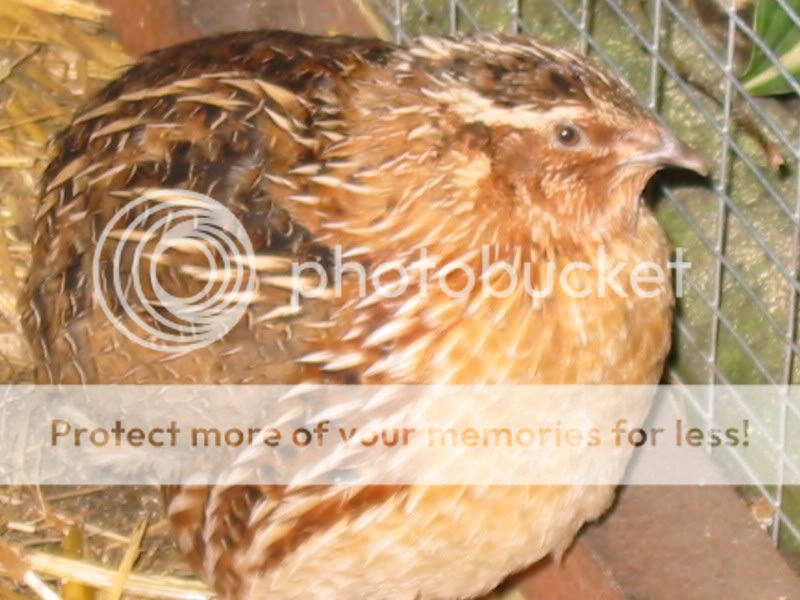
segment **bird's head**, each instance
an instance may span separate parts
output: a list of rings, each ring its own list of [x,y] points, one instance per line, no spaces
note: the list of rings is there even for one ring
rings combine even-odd
[[[705,166],[701,157],[662,126],[639,103],[630,87],[584,56],[527,38],[491,35],[460,40],[422,39],[414,51],[438,66],[429,74],[433,84],[423,91],[431,98],[443,104],[463,122],[465,135],[483,139],[480,149],[491,163],[490,184],[503,193],[493,195],[507,206],[490,206],[526,223],[534,236],[556,239],[613,236],[635,225],[643,187],[657,170],[671,165],[705,173]]]

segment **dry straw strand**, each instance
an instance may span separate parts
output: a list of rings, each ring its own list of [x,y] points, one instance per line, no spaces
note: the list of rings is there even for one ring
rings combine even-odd
[[[142,520],[134,530],[130,537],[130,541],[115,577],[110,591],[107,596],[107,600],[118,600],[121,596],[126,581],[130,574],[134,564],[138,556],[142,540],[147,527],[147,520]]]

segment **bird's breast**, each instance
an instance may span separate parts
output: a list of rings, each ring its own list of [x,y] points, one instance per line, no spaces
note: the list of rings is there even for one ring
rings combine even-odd
[[[431,278],[423,288],[414,289],[402,297],[369,305],[352,315],[353,321],[367,323],[364,335],[354,340],[352,348],[372,351],[371,365],[365,369],[368,382],[481,384],[649,384],[658,382],[670,345],[671,317],[674,301],[671,276],[668,268],[669,244],[654,217],[648,212],[639,219],[636,230],[630,236],[548,259],[530,254],[506,259],[477,259],[467,264],[437,266],[437,273],[448,272],[448,277]]]

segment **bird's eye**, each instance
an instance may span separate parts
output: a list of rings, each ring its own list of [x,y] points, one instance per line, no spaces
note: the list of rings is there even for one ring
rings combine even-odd
[[[575,147],[581,140],[581,134],[577,127],[571,124],[561,124],[556,127],[556,137],[559,144],[565,147]]]

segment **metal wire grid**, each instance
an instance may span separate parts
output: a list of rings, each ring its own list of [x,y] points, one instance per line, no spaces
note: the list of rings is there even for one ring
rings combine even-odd
[[[398,43],[422,33],[452,34],[501,28],[516,33],[543,34],[596,56],[621,78],[627,70],[611,54],[609,40],[600,40],[593,27],[599,15],[612,16],[618,21],[617,37],[632,36],[646,55],[649,70],[645,81],[632,82],[657,118],[664,120],[663,99],[667,84],[686,99],[710,133],[719,138],[712,188],[708,191],[714,208],[703,218],[679,190],[667,185],[660,187],[671,214],[709,256],[699,277],[693,270],[685,279],[689,290],[685,301],[703,307],[709,318],[696,321],[679,314],[676,324],[680,362],[700,364],[701,368],[689,369],[673,366],[669,377],[679,385],[706,383],[728,387],[733,384],[763,383],[785,386],[799,381],[798,302],[800,288],[800,118],[789,125],[748,92],[737,77],[737,40],[761,48],[800,97],[800,87],[737,10],[736,0],[712,0],[722,17],[723,31],[715,39],[693,13],[675,0],[498,0],[483,2],[464,0],[372,0],[391,28]],[[795,487],[792,507],[788,506],[786,478],[800,479],[800,461],[786,453],[790,430],[800,434],[800,407],[785,395],[778,409],[766,415],[737,395],[738,409],[756,426],[772,433],[767,441],[774,462],[778,464],[777,486],[761,485],[758,470],[733,449],[726,452],[752,483],[752,489],[769,501],[776,511],[770,529],[773,541],[791,551],[800,553],[800,495]],[[778,178],[737,134],[737,111],[747,114],[779,146],[793,181]],[[706,79],[717,84],[718,105],[709,102],[665,45],[665,38],[678,32],[692,43],[712,73]],[[768,203],[778,211],[785,226],[776,240],[753,217],[734,192],[734,169],[742,169],[755,184],[757,203]],[[783,292],[777,297],[755,283],[730,243],[734,227],[739,232],[737,244],[743,239],[769,264],[769,279],[778,282]],[[742,296],[759,319],[765,333],[774,347],[769,361],[755,342],[752,331],[743,330],[725,301],[734,294]],[[685,394],[700,418],[715,427],[721,417],[713,392],[703,403]],[[731,368],[722,358],[733,347],[744,368]],[[783,0],[776,0],[799,27],[800,18]],[[568,26],[557,35],[547,28],[556,18]]]

